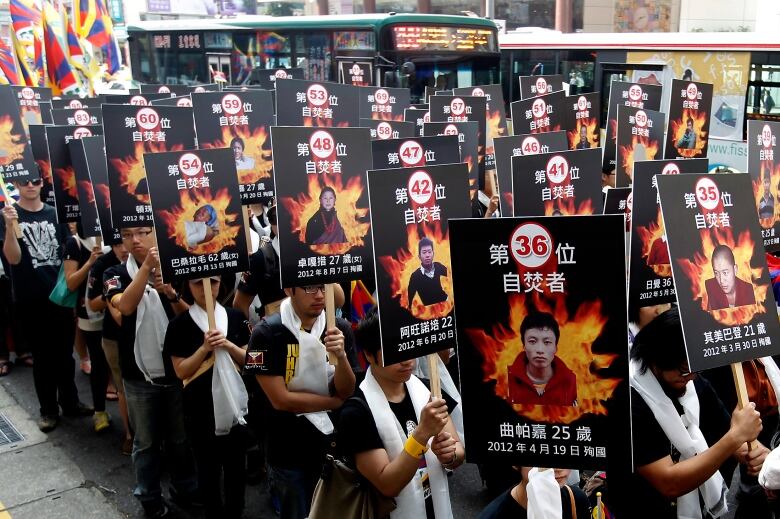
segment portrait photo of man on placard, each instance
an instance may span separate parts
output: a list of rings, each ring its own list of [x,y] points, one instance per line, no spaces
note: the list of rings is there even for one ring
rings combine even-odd
[[[448,294],[443,290],[441,278],[448,276],[448,270],[443,264],[434,261],[434,245],[432,240],[427,237],[422,237],[418,243],[418,256],[420,260],[420,268],[413,273],[410,278],[407,291],[408,297],[408,304],[411,311],[414,298],[418,295],[423,305],[428,306],[448,300]]]
[[[737,277],[738,269],[733,251],[726,245],[721,244],[714,248],[711,259],[714,277],[704,281],[708,298],[708,310],[717,310],[755,304],[755,296],[752,284]]]

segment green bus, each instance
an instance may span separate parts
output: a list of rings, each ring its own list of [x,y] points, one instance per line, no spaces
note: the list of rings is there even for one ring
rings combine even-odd
[[[253,69],[302,68],[305,79],[338,82],[340,61],[371,63],[373,85],[386,85],[386,71],[397,72],[408,62],[415,64],[415,72],[407,79],[413,98],[422,97],[426,86],[440,90],[499,82],[499,52],[496,25],[490,20],[465,16],[388,13],[384,14],[282,17],[248,16],[226,19],[146,21],[128,25],[131,63],[134,79],[144,83],[193,84],[212,82],[213,70],[222,72],[230,85],[248,84]]]

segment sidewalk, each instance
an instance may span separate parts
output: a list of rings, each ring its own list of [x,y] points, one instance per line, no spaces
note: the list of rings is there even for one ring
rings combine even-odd
[[[50,517],[82,519],[95,518],[124,518],[113,505],[108,502],[96,487],[88,485],[82,472],[60,447],[49,441],[47,435],[39,431],[34,420],[0,384],[0,519],[28,519]],[[17,432],[23,439],[7,443],[8,437],[14,437]]]

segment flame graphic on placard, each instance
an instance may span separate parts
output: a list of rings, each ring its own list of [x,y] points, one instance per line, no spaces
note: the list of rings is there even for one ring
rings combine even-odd
[[[240,137],[244,143],[244,155],[253,159],[255,164],[255,168],[237,171],[239,184],[253,184],[265,179],[271,178],[273,169],[272,150],[265,147],[269,137],[266,127],[259,127],[250,132],[248,127],[244,126],[232,127],[223,127],[221,140],[217,140],[209,143],[204,143],[200,146],[205,149],[212,148],[229,148],[233,137]]]
[[[707,142],[707,132],[703,129],[708,119],[708,113],[689,109],[684,109],[681,119],[675,120],[671,122],[670,132],[673,137],[672,143],[680,156],[687,158],[691,158],[701,155]],[[696,143],[695,148],[689,149],[677,148],[677,143],[684,134],[687,128],[687,122],[690,118],[693,122],[693,128],[696,135]]]
[[[756,206],[758,209],[764,194],[763,180],[768,174],[770,177],[770,193],[774,201],[774,211],[772,216],[767,218],[759,218],[759,222],[762,228],[768,229],[772,227],[777,219],[780,215],[780,206],[777,202],[780,196],[778,189],[778,181],[780,181],[780,164],[773,170],[773,161],[761,161],[759,175],[757,180],[753,180],[752,184]]]
[[[590,215],[594,214],[594,207],[591,199],[586,200],[577,205],[575,198],[569,198],[565,199],[558,199],[551,201],[545,201],[545,216],[549,216],[586,215]],[[555,214],[556,210],[561,214]]]
[[[667,246],[663,241],[665,230],[660,207],[657,210],[657,215],[656,220],[652,222],[647,226],[636,226],[636,233],[642,245],[641,252],[641,256],[657,276],[668,277],[672,275],[671,270],[671,266],[668,262],[669,259]],[[664,262],[655,262],[659,258]],[[651,258],[651,251],[656,251]],[[655,263],[650,265],[650,261],[654,261]]]
[[[55,172],[64,192],[74,199],[78,200],[78,196],[75,171],[72,167],[67,167],[65,168],[57,168]]]
[[[404,117],[403,113],[398,114],[394,114],[383,112],[382,113],[376,112],[372,112],[371,117],[372,120],[393,121],[400,122],[404,122]]]
[[[305,116],[301,125],[305,127],[334,127],[338,128],[349,127],[349,122],[345,121],[333,125],[333,119],[316,118]]]
[[[506,127],[501,124],[502,120],[501,113],[497,110],[487,111],[486,126],[487,139],[489,140],[506,135]]]
[[[321,244],[315,244],[309,245],[312,251],[322,254],[344,254],[354,247],[364,245],[364,239],[370,227],[370,223],[366,218],[369,212],[368,208],[358,207],[358,202],[364,190],[361,177],[357,176],[350,178],[346,186],[343,185],[342,174],[330,174],[326,175],[308,175],[308,188],[306,192],[299,194],[295,197],[282,197],[281,202],[287,210],[291,216],[291,232],[298,235],[301,242],[305,242],[306,225],[309,220],[320,208],[319,196],[323,187],[330,186],[336,191],[336,201],[335,208],[346,237],[347,243]],[[323,184],[319,183],[322,177]]]
[[[599,377],[598,371],[609,367],[618,355],[610,353],[593,353],[593,344],[602,333],[608,321],[602,310],[601,300],[580,303],[574,315],[570,316],[566,306],[565,295],[559,294],[551,301],[543,299],[535,291],[532,305],[539,311],[552,313],[561,328],[557,355],[577,376],[578,406],[558,406],[512,405],[515,411],[531,420],[570,423],[587,414],[606,415],[607,411],[605,404],[622,380],[614,378]],[[496,323],[490,330],[466,329],[467,335],[482,357],[482,370],[485,382],[496,381],[495,394],[509,403],[508,369],[523,350],[519,329],[523,320],[529,312],[525,294],[511,294],[509,298],[508,326]]]
[[[50,185],[52,184],[51,165],[49,161],[41,160],[35,160],[36,163],[40,171],[41,177],[43,178],[44,182]]]
[[[598,147],[600,130],[598,124],[598,120],[595,118],[591,118],[586,120],[581,119],[577,121],[576,128],[567,132],[570,149],[575,149],[580,143],[580,128],[584,125],[587,130],[587,138],[590,148]]]
[[[110,209],[111,205],[109,186],[107,184],[99,183],[93,185],[96,189],[102,196],[106,203],[106,208]]]
[[[694,254],[693,260],[685,259],[676,259],[689,281],[694,300],[700,300],[702,310],[708,310],[708,297],[705,284],[707,280],[714,277],[711,261],[712,252],[718,244],[723,244],[729,246],[733,252],[737,267],[737,277],[748,282],[754,287],[755,304],[709,311],[715,320],[724,325],[736,325],[748,323],[756,314],[767,312],[764,302],[767,296],[768,284],[756,284],[754,280],[759,280],[763,270],[761,267],[755,268],[751,267],[751,260],[756,252],[755,244],[751,238],[748,231],[742,232],[736,241],[730,229],[723,231],[710,229],[701,231],[702,243],[702,249]],[[764,254],[762,246],[759,253]]]
[[[146,179],[143,157],[143,153],[153,153],[169,151],[180,151],[184,146],[176,145],[168,148],[165,143],[159,143],[149,142],[145,144],[141,142],[136,142],[134,148],[134,153],[122,159],[114,158],[110,159],[111,164],[119,173],[119,183],[132,197],[145,204],[149,204],[150,200],[148,193],[136,193],[139,184]]]
[[[641,160],[654,160],[660,149],[660,142],[636,135],[632,137],[631,145],[627,146],[619,145],[619,159],[622,159],[622,167],[630,178],[633,178],[634,155],[637,150],[639,145],[643,146],[645,153],[645,158]]]
[[[409,308],[408,291],[409,280],[414,272],[420,269],[420,261],[418,255],[418,248],[419,240],[424,236],[430,238],[434,245],[434,261],[440,263],[447,269],[447,273],[451,273],[451,259],[448,233],[442,230],[440,225],[426,226],[422,236],[418,230],[417,226],[410,226],[407,238],[407,244],[396,252],[395,256],[383,256],[378,259],[391,280],[391,286],[392,298],[400,298],[399,305],[404,308]],[[422,304],[418,293],[412,302],[411,314],[418,319],[425,320],[448,315],[454,307],[451,281],[450,277],[441,277],[442,288],[448,295],[448,300],[438,303],[426,306]]]
[[[218,252],[227,247],[235,245],[235,240],[240,231],[239,214],[226,213],[231,199],[230,198],[229,191],[225,188],[219,190],[214,197],[210,189],[193,189],[180,191],[180,205],[167,210],[156,210],[156,215],[165,226],[169,237],[174,239],[177,245],[195,254],[209,254]],[[207,204],[212,206],[216,211],[218,232],[210,241],[200,243],[193,247],[188,246],[185,225],[185,221],[193,221],[195,213],[199,208]]]
[[[14,162],[22,158],[24,152],[26,139],[24,135],[13,133],[14,125],[13,119],[9,116],[0,117],[0,167]]]
[[[78,183],[78,187],[88,196],[86,201],[80,201],[81,203],[85,203],[90,204],[95,203],[95,194],[93,189],[93,185],[91,182],[80,180]]]

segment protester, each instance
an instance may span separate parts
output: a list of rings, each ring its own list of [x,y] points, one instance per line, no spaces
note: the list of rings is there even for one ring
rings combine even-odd
[[[665,303],[643,307],[639,307],[634,304],[629,305],[628,315],[629,319],[628,325],[629,331],[629,345],[633,345],[634,340],[639,331],[643,328],[659,315],[665,312],[671,308],[671,303]]]
[[[529,467],[518,467],[522,477],[521,482],[492,501],[479,515],[476,519],[525,519],[529,517],[542,517],[546,519],[560,518],[564,519],[591,518],[591,511],[587,497],[579,487],[566,484],[571,470],[567,469],[537,469]]]
[[[355,384],[353,340],[350,324],[342,319],[336,319],[336,327],[326,329],[324,284],[284,289],[288,297],[282,301],[279,314],[272,315],[255,327],[251,338],[245,369],[254,373],[266,399],[264,406],[264,423],[269,425],[266,434],[266,448],[269,478],[272,494],[279,500],[281,519],[302,519],[308,515],[315,485],[320,474],[328,442],[335,431],[329,412],[338,409],[353,392]],[[335,357],[339,363],[335,367],[328,364],[326,352]]]
[[[93,417],[94,432],[101,432],[109,427],[110,419],[105,406],[109,374],[109,369],[101,343],[103,316],[102,312],[94,312],[86,306],[87,290],[87,282],[90,269],[98,258],[103,255],[102,247],[97,246],[94,238],[84,238],[81,234],[81,226],[79,223],[77,235],[72,235],[66,240],[64,250],[64,273],[68,289],[78,294],[78,300],[76,310],[77,324],[87,348],[91,362],[90,383],[95,413]]]
[[[708,382],[689,370],[678,309],[674,308],[658,316],[640,331],[631,350],[632,429],[642,433],[633,435],[633,461],[635,473],[629,476],[619,474],[610,480],[613,513],[620,517],[658,519],[684,517],[719,517],[726,509],[726,481],[730,481],[734,465],[732,459],[746,442],[756,439],[761,430],[761,419],[753,403],[732,413],[730,425],[727,411]]]
[[[383,495],[396,498],[397,509],[390,514],[392,519],[413,519],[424,517],[431,519],[453,518],[445,469],[452,471],[464,462],[464,448],[449,414],[458,404],[444,393],[442,398],[432,397],[429,389],[413,373],[416,360],[409,360],[383,367],[378,313],[372,312],[357,326],[356,337],[370,366],[354,396],[346,401],[341,411],[339,435],[340,442],[360,474],[364,477]]]
[[[62,248],[67,232],[57,223],[56,210],[40,200],[41,179],[13,183],[21,195],[17,203],[3,206],[3,218],[0,224],[0,237],[3,241],[2,252],[9,264],[12,283],[15,321],[19,335],[34,355],[33,376],[40,409],[39,429],[44,432],[52,431],[59,423],[59,407],[68,416],[91,416],[94,410],[80,402],[74,380],[75,368],[72,354],[74,339],[74,323],[72,309],[58,306],[48,299],[56,283],[62,260]],[[23,236],[17,239],[13,226],[15,220]]]
[[[170,322],[166,333],[164,350],[171,358],[176,375],[184,384],[184,418],[188,437],[192,443],[198,474],[198,486],[201,498],[205,501],[206,518],[241,518],[244,506],[244,490],[246,483],[246,460],[247,440],[245,428],[237,422],[244,417],[227,413],[236,388],[229,383],[233,382],[240,386],[239,399],[246,414],[247,394],[235,365],[243,366],[249,334],[244,316],[237,310],[223,307],[216,299],[220,284],[219,276],[203,280],[190,280],[185,285],[185,299],[191,296],[194,301],[187,312],[181,313]],[[209,329],[203,283],[211,283],[216,329]],[[224,366],[217,357],[220,351],[229,355],[230,361]],[[224,499],[220,484],[224,475]]]
[[[92,312],[104,312],[103,324],[101,334],[101,343],[104,355],[109,368],[118,399],[118,405],[124,428],[124,437],[121,449],[124,454],[128,455],[132,454],[132,437],[130,429],[126,398],[119,362],[118,341],[121,314],[115,307],[107,305],[103,292],[103,277],[106,270],[127,260],[128,252],[123,243],[111,245],[111,250],[97,259],[90,270],[87,289],[88,307]]]
[[[136,477],[135,495],[141,503],[148,517],[154,518],[167,516],[168,509],[162,497],[160,481],[163,462],[162,447],[170,458],[172,490],[171,498],[186,505],[194,501],[196,490],[196,473],[184,426],[181,382],[177,378],[169,357],[161,354],[169,320],[176,314],[186,311],[188,306],[170,284],[162,284],[158,250],[154,246],[154,234],[151,226],[121,229],[122,242],[130,253],[125,263],[111,267],[104,274],[104,293],[109,304],[118,310],[122,316],[118,340],[120,364],[126,393],[130,422],[134,434],[132,458]]]

